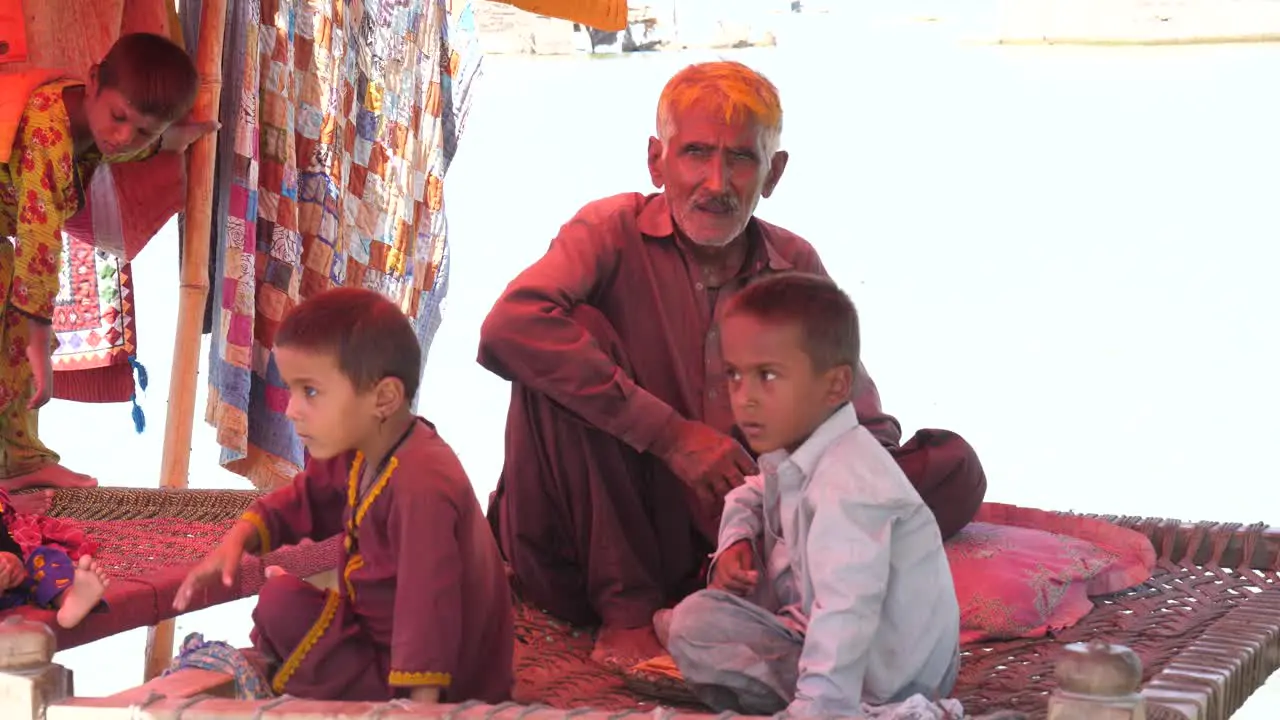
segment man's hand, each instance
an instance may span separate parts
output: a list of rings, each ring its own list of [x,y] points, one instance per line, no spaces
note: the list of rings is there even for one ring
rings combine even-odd
[[[217,131],[221,127],[219,121],[195,122],[189,122],[185,122],[172,124],[162,135],[160,150],[166,152],[184,153],[190,145],[200,138]]]
[[[8,590],[18,586],[26,579],[26,572],[23,560],[13,553],[3,552],[0,556],[0,590]]]
[[[745,597],[753,592],[758,581],[758,572],[755,568],[754,555],[750,541],[744,539],[733,544],[717,557],[708,587]]]
[[[674,474],[693,490],[703,502],[713,507],[733,489],[741,485],[746,476],[756,473],[756,467],[751,457],[738,442],[702,423],[679,419],[655,443],[653,450],[668,466]]]
[[[206,588],[215,581],[220,580],[224,586],[229,587],[237,580],[244,548],[243,544],[232,541],[225,541],[190,571],[175,595],[173,606],[178,612],[183,612],[188,607],[195,592]]]

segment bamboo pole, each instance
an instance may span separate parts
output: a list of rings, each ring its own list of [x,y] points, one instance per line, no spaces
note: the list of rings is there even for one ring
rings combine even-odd
[[[217,133],[211,133],[193,143],[188,158],[184,245],[177,326],[175,334],[160,482],[161,488],[187,488],[197,389],[201,333],[210,280],[208,270],[210,251],[214,173],[216,162]],[[203,0],[196,61],[201,82],[191,118],[196,122],[214,121],[219,117],[222,82],[222,64],[227,0]],[[145,679],[150,680],[167,668],[172,658],[174,629],[172,620],[167,620],[149,630]]]

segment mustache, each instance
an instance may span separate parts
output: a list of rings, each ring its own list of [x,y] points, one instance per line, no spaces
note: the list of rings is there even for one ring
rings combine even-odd
[[[693,204],[696,209],[712,212],[722,213],[733,212],[738,209],[738,202],[732,195],[724,195],[722,196],[713,196],[697,199]]]

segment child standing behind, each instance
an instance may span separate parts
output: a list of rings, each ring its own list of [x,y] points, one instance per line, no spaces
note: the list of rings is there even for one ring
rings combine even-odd
[[[506,701],[512,689],[513,621],[509,586],[496,544],[460,462],[430,423],[411,414],[410,405],[420,383],[420,348],[410,322],[391,301],[370,290],[343,288],[326,291],[299,305],[285,318],[276,336],[274,365],[287,388],[287,413],[310,456],[293,483],[258,500],[226,536],[221,546],[191,572],[175,598],[175,609],[184,611],[196,590],[218,579],[229,586],[236,580],[243,551],[259,554],[306,539],[319,541],[341,533],[344,537],[339,591],[323,590],[271,568],[254,613],[253,645],[271,662],[275,693],[320,700],[380,701],[403,696],[421,702]]]
[[[881,705],[903,701],[918,693],[933,701],[951,692],[959,665],[959,612],[937,522],[897,464],[859,421],[849,400],[859,356],[858,322],[851,300],[828,278],[778,273],[747,287],[730,301],[720,322],[721,344],[736,422],[759,459],[761,472],[727,495],[708,589],[694,593],[654,623],[693,693],[716,710],[767,716],[785,710],[793,717],[862,717],[862,703]]]
[[[97,485],[95,479],[62,467],[59,456],[40,441],[37,421],[39,409],[52,398],[54,377],[52,362],[54,301],[60,291],[63,227],[84,205],[92,174],[103,163],[141,160],[163,151],[182,153],[193,140],[217,128],[217,123],[176,124],[193,108],[199,77],[186,51],[162,36],[139,33],[122,36],[84,81],[41,70],[7,77],[0,93],[0,148],[12,148],[0,166],[0,233],[13,242],[0,240],[0,343],[4,356],[0,363],[0,487],[10,492],[31,487],[85,487]],[[48,493],[14,497],[23,513],[45,512],[50,502]]]

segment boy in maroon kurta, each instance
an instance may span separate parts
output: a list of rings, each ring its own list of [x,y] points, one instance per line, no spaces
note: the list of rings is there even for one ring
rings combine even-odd
[[[218,578],[228,585],[235,580],[243,552],[262,553],[283,545],[344,534],[339,590],[320,590],[277,569],[269,570],[254,616],[253,644],[271,661],[275,693],[322,700],[385,700],[402,696],[424,702],[477,700],[494,704],[509,699],[512,685],[513,628],[510,592],[499,552],[467,477],[455,455],[429,422],[411,415],[410,404],[419,384],[420,352],[412,326],[394,304],[377,293],[355,288],[329,290],[299,305],[283,322],[276,337],[275,361],[289,394],[288,414],[311,457],[293,483],[256,501],[213,553],[191,572],[174,601],[178,611],[186,608],[194,591]]]

